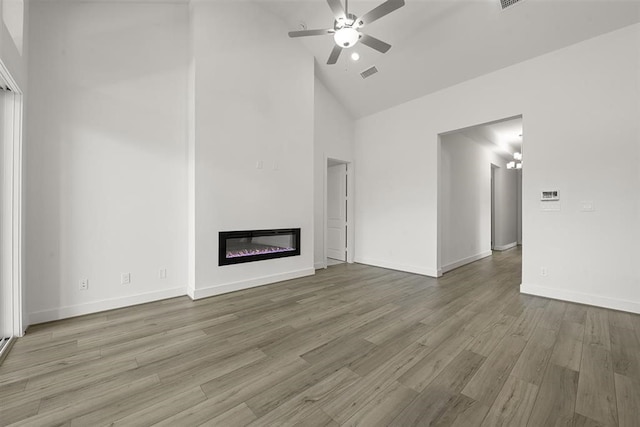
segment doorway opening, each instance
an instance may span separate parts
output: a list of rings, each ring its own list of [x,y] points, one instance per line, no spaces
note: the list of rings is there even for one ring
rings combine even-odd
[[[353,214],[352,192],[353,194],[352,164],[346,161],[331,158],[327,158],[326,166],[325,195],[325,225],[324,242],[326,266],[353,262],[353,226],[352,222]]]
[[[439,134],[438,185],[438,275],[491,255],[496,251],[508,250],[521,244],[521,201],[522,169],[513,168],[514,158],[522,159],[523,135],[523,116],[516,116]]]

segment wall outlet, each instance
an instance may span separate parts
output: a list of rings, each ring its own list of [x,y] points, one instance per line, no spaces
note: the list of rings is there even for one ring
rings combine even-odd
[[[79,284],[79,290],[88,290],[89,282],[89,280],[87,279],[82,279]]]
[[[160,269],[159,270],[159,278],[163,279],[167,278],[167,270],[166,268],[162,268]]]
[[[540,270],[540,275],[544,277],[548,276],[548,271],[546,267],[541,267]]]
[[[121,276],[121,284],[125,285],[131,283],[131,273],[122,273]]]
[[[594,202],[592,201],[581,201],[581,209],[579,209],[583,212],[594,212],[595,210]]]

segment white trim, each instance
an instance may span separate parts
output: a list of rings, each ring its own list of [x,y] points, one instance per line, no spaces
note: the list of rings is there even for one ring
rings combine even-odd
[[[512,242],[506,245],[496,246],[494,246],[494,250],[501,251],[507,250],[517,246],[517,242]]]
[[[602,296],[560,289],[550,288],[541,286],[520,284],[520,292],[524,294],[532,295],[560,300],[577,303],[601,307],[633,313],[640,314],[640,302],[637,302]]]
[[[31,313],[29,315],[29,322],[33,324],[57,320],[125,307],[171,298],[177,297],[185,295],[185,287],[180,287],[161,291],[158,291],[135,295],[130,296],[68,306]]]
[[[324,268],[327,268],[327,261],[326,263],[327,255],[327,200],[328,172],[328,157],[325,153],[324,157],[323,170],[323,215],[322,219],[323,241],[323,246],[322,263],[324,263]]]
[[[327,261],[323,262],[316,262],[314,265],[314,269],[317,270],[322,269],[326,269],[327,267],[327,263],[325,262]],[[326,257],[325,259],[326,260]]]
[[[354,162],[352,161],[347,163],[347,236],[346,259],[346,263],[353,263],[355,254],[355,225],[354,221],[355,215],[355,211],[354,207],[355,203],[355,187],[354,183],[355,179]]]
[[[239,281],[231,283],[196,289],[188,289],[188,295],[194,300],[222,294],[242,290],[274,283],[276,282],[314,275],[315,273],[315,269],[311,268],[284,273],[260,277],[248,280]]]
[[[195,61],[191,60],[188,67],[188,75],[186,88],[187,102],[187,201],[187,242],[188,246],[187,251],[187,277],[188,295],[193,298],[189,293],[189,289],[193,290],[196,282],[196,206],[196,149],[195,98],[196,91],[195,86]],[[190,58],[195,58],[193,52],[189,52]],[[194,43],[190,43],[190,49],[193,50]],[[192,15],[194,11],[190,10],[189,14]]]
[[[355,261],[357,263],[380,267],[389,269],[423,275],[431,277],[439,277],[437,269],[426,268],[412,265],[395,263],[367,258],[357,257]]]
[[[187,288],[187,296],[189,296],[193,301],[195,298],[195,288],[190,285]]]
[[[5,177],[5,183],[2,190],[5,195],[2,202],[4,214],[9,214],[3,221],[2,227],[6,244],[2,252],[3,271],[0,286],[8,288],[1,291],[10,294],[11,315],[9,327],[13,336],[22,336],[26,330],[22,280],[22,240],[23,236],[22,223],[22,180],[23,110],[23,94],[19,87],[2,61],[0,59],[0,77],[10,90],[3,95],[5,120],[5,128],[2,140],[2,149],[4,153],[2,169]]]
[[[2,162],[0,166],[0,180],[1,188],[0,193],[1,197],[0,204],[0,299],[0,338],[8,338],[17,335],[14,329],[15,319],[15,295],[13,283],[14,277],[13,264],[14,242],[13,237],[14,233],[13,214],[14,209],[13,196],[14,175],[13,170],[14,163],[13,158],[13,122],[14,96],[9,92],[5,92],[0,89],[1,116],[0,120],[3,125],[0,131],[0,158]]]
[[[354,181],[355,174],[353,161],[344,160],[337,157],[329,156],[325,153],[324,157],[323,184],[323,267],[317,267],[318,263],[316,265],[316,269],[327,268],[326,260],[328,256],[327,251],[327,187],[329,159],[346,165],[347,185],[347,213],[346,211],[347,219],[346,223],[347,229],[346,263],[354,263],[355,253],[355,226],[354,222],[355,186]]]
[[[483,252],[457,261],[441,267],[441,273],[445,273],[454,269],[462,266],[476,261],[487,257],[492,255],[492,251],[491,250]]]
[[[12,203],[13,207],[12,218],[13,226],[12,241],[12,271],[14,315],[13,329],[15,336],[23,336],[28,325],[24,325],[23,318],[24,311],[22,277],[23,268],[22,259],[23,252],[22,245],[23,233],[22,226],[22,182],[23,174],[22,167],[23,161],[22,156],[23,134],[23,96],[20,94],[14,94],[13,155],[13,176]]]

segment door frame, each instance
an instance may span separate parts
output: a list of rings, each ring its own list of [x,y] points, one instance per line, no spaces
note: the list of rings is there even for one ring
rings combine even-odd
[[[23,93],[2,61],[0,59],[0,77],[9,90],[3,96],[5,105],[4,120],[5,125],[2,131],[1,147],[4,151],[2,170],[4,177],[2,184],[2,199],[1,203],[5,214],[1,218],[0,225],[3,235],[2,243],[0,247],[0,256],[2,268],[0,272],[0,286],[3,292],[9,295],[11,303],[10,328],[12,335],[9,345],[4,347],[6,351],[10,347],[13,339],[24,335],[25,326],[24,309],[24,292],[22,280],[23,274],[23,229],[22,216],[23,142]]]
[[[437,174],[436,187],[437,191],[436,200],[437,205],[436,208],[437,225],[436,230],[436,242],[437,246],[436,255],[436,277],[440,277],[444,274],[442,266],[442,254],[443,238],[441,229],[443,220],[443,215],[442,211],[443,207],[442,197],[443,193],[442,182],[443,182],[442,173],[442,136],[460,131],[469,128],[497,123],[518,118],[522,118],[523,132],[523,137],[525,132],[526,123],[524,114],[520,113],[515,115],[505,117],[485,122],[473,124],[442,132],[436,133],[437,141],[437,159],[436,176]],[[521,193],[524,185],[524,173],[520,169],[520,184],[519,188]],[[524,250],[520,269],[522,273],[524,262]],[[524,235],[524,224],[520,215],[522,231]],[[522,193],[519,201],[521,211],[522,209]],[[523,138],[522,151],[524,151],[524,140]]]
[[[496,210],[495,201],[496,195],[495,176],[496,170],[500,167],[490,162],[491,172],[490,180],[491,192],[491,199],[490,203],[491,209],[491,243],[490,248],[492,251],[495,249],[496,231],[496,215],[495,208]]]
[[[346,211],[347,219],[346,223],[347,229],[346,235],[347,239],[346,252],[346,263],[354,263],[354,243],[355,239],[354,226],[354,169],[353,162],[328,156],[325,157],[323,172],[324,176],[323,185],[323,262],[323,268],[327,268],[327,217],[328,169],[331,164],[345,164],[347,171],[346,175],[347,183],[347,194],[346,198],[347,202],[347,207]]]

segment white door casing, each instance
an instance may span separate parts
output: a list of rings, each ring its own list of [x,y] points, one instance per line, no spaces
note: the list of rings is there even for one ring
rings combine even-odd
[[[346,261],[346,236],[347,214],[347,184],[346,186],[347,173],[346,164],[338,164],[327,168],[327,257],[342,261]]]

